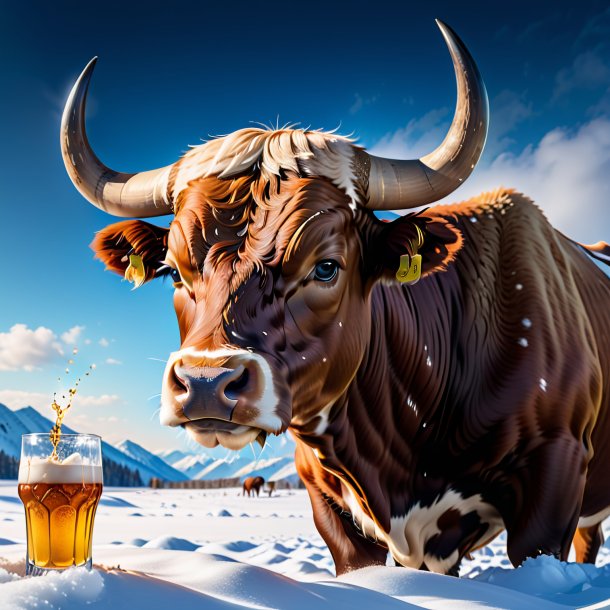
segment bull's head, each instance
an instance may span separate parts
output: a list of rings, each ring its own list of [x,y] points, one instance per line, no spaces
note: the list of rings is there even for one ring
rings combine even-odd
[[[457,188],[473,169],[481,153],[487,132],[488,110],[485,88],[472,58],[457,36],[445,25],[439,24],[453,58],[458,90],[457,109],[449,132],[439,148],[419,160],[390,160],[371,156],[344,137],[318,131],[245,129],[196,147],[170,167],[131,175],[114,172],[101,164],[90,147],[84,129],[85,101],[94,63],[90,63],[74,86],[64,111],[61,143],[66,168],[77,189],[94,205],[116,216],[141,217],[176,214],[168,230],[135,219],[114,224],[98,233],[92,246],[107,267],[123,275],[137,260],[142,281],[166,275],[174,279],[174,302],[181,334],[181,347],[169,357],[163,380],[161,421],[169,426],[183,425],[198,442],[211,448],[219,443],[234,450],[269,433],[280,434],[290,425],[301,431],[316,432],[345,391],[362,362],[371,334],[380,330],[371,327],[371,290],[378,280],[395,281],[398,269],[413,266],[414,254],[421,254],[423,276],[446,265],[462,241],[455,227],[413,214],[388,223],[379,222],[372,210],[412,208],[438,200]]]

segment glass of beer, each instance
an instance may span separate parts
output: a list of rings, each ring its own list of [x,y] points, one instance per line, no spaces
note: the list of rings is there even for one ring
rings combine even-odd
[[[26,574],[37,575],[74,566],[84,566],[90,569],[92,565],[92,537],[95,512],[102,492],[102,469],[101,440],[99,436],[87,434],[62,434],[55,449],[48,433],[23,435],[18,480],[18,493],[25,507],[27,539]]]

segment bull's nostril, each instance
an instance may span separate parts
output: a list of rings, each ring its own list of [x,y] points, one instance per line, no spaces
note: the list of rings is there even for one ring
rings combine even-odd
[[[176,393],[181,393],[188,392],[188,385],[185,379],[181,377],[176,366],[172,370],[171,379],[174,385]]]
[[[247,386],[249,381],[250,374],[247,368],[244,369],[240,376],[229,383],[224,389],[224,393],[227,398],[231,400],[237,400]]]

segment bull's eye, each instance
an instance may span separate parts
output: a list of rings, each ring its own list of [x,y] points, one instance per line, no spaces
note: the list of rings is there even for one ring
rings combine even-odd
[[[325,282],[329,282],[333,280],[336,276],[339,268],[339,264],[335,261],[331,259],[321,260],[315,267],[314,276],[314,280]]]
[[[170,275],[171,278],[174,283],[178,283],[182,281],[180,274],[178,270],[174,268],[171,268]]]

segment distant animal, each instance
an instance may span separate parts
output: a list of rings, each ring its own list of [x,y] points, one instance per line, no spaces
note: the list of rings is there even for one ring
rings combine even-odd
[[[236,449],[290,429],[297,442],[297,468],[311,499],[316,526],[330,548],[338,574],[366,565],[385,564],[388,551],[397,564],[456,575],[462,558],[506,529],[508,554],[514,566],[543,552],[566,560],[573,539],[578,561],[593,562],[603,539],[599,523],[610,514],[610,280],[589,258],[610,261],[609,245],[581,246],[554,229],[527,196],[501,189],[455,205],[434,207],[384,222],[374,214],[387,209],[407,209],[440,200],[465,181],[479,159],[487,134],[488,104],[484,85],[474,61],[458,37],[444,24],[440,24],[454,63],[458,90],[455,116],[443,144],[420,160],[394,160],[374,156],[338,134],[302,129],[244,129],[193,148],[172,166],[132,175],[114,172],[101,163],[90,147],[84,128],[85,101],[94,63],[88,65],[71,92],[64,114],[61,139],[64,162],[77,189],[96,206],[119,217],[142,217],[175,214],[169,228],[131,219],[99,230],[91,246],[108,268],[140,284],[158,277],[171,277],[182,346],[169,356],[163,379],[161,423],[182,427],[203,446]]]
[[[269,497],[271,497],[276,488],[276,482],[274,481],[269,481],[267,484],[267,489]]]
[[[261,489],[264,485],[265,481],[263,477],[258,476],[254,477],[248,477],[243,481],[242,492],[243,497],[246,495],[251,496],[251,493],[255,492],[257,497],[258,497]]]

